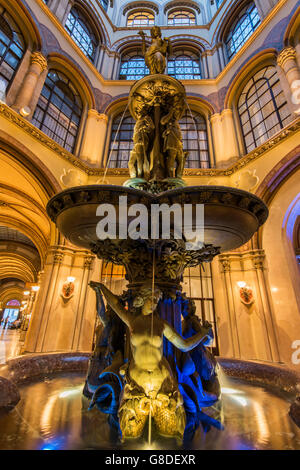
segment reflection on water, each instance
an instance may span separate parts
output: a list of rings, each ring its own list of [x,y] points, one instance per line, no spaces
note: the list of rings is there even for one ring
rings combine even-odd
[[[132,441],[122,446],[116,443],[116,436],[107,424],[107,417],[96,410],[87,411],[87,402],[82,399],[82,392],[84,376],[77,374],[67,374],[46,379],[42,382],[32,383],[21,388],[21,401],[12,412],[0,416],[0,449],[42,449],[46,450],[57,449],[115,449],[119,446],[123,448],[146,449],[147,435],[144,441]],[[230,379],[222,387],[222,405],[205,411],[215,417],[221,417],[225,430],[199,428],[189,448],[198,449],[300,449],[300,430],[288,416],[289,404],[286,398],[277,396],[264,389]],[[170,449],[176,447],[176,442],[154,436],[152,449]]]

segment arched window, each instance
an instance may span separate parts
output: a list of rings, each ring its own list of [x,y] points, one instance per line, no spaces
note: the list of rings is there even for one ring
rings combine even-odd
[[[68,16],[66,21],[65,28],[67,30],[71,37],[84,53],[91,61],[94,61],[97,47],[97,42],[91,28],[86,19],[76,7],[73,7],[70,12]]]
[[[135,122],[131,115],[127,113],[123,118],[123,113],[121,113],[113,120],[111,136],[110,148],[109,155],[109,168],[127,168],[131,150],[132,150],[133,146],[133,134]]]
[[[74,149],[77,135],[82,113],[83,107],[81,99],[77,91],[69,79],[61,72],[54,70],[50,70],[48,74],[40,97],[34,114],[32,122],[46,134],[69,151],[72,152]]]
[[[192,116],[189,112],[180,120],[180,125],[182,132],[184,150],[190,152],[185,167],[188,168],[210,168],[208,144],[207,129],[205,118],[198,113],[192,112]],[[122,121],[123,112],[114,119],[112,126],[109,155],[109,168],[127,168],[131,150],[133,147],[133,136],[135,121],[130,114],[126,114]]]
[[[140,51],[133,51],[129,53],[122,56],[121,62],[120,73],[119,78],[129,80],[138,80],[142,78],[150,73],[148,68],[145,63],[145,60]]]
[[[183,141],[183,149],[189,153],[185,167],[188,168],[210,168],[207,128],[205,117],[193,111],[185,114],[180,121],[180,126],[182,131]]]
[[[258,146],[262,144],[286,125],[291,119],[291,115],[284,95],[281,86],[277,72],[274,66],[267,66],[255,74],[248,82],[244,88],[239,99],[238,106],[238,110],[244,137],[246,149],[249,153]]]
[[[200,59],[196,54],[185,50],[175,51],[172,58],[169,58],[168,63],[168,75],[177,78],[178,80],[187,79],[201,79],[200,63]]]
[[[196,25],[196,18],[194,13],[186,10],[176,10],[168,14],[168,25],[180,26],[181,25]]]
[[[23,37],[18,28],[4,7],[0,6],[0,99],[3,99],[6,91],[12,80],[24,54],[25,48]]]
[[[254,2],[252,2],[243,8],[239,14],[237,18],[233,24],[228,35],[225,40],[228,58],[231,59],[241,48],[250,37],[257,28],[261,22],[259,14]]]
[[[127,26],[134,27],[149,26],[153,26],[154,24],[155,18],[154,13],[146,11],[139,11],[128,15],[127,22]]]

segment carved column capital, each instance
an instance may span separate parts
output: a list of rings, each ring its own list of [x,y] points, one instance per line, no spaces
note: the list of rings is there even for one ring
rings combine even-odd
[[[42,72],[47,69],[48,65],[47,60],[40,52],[35,52],[33,53],[32,53],[30,61],[31,63],[31,65],[37,65],[40,67],[41,71]]]
[[[222,258],[224,259],[220,259],[220,261],[223,271],[223,273],[227,273],[231,271],[231,264],[229,260],[230,259],[226,259]]]
[[[252,257],[252,261],[253,267],[257,270],[264,270],[265,254],[265,253],[261,251],[257,253],[254,253]]]
[[[93,262],[95,258],[95,256],[88,254],[90,255],[86,255],[84,259],[84,266],[85,268],[90,270],[92,267]]]
[[[53,264],[61,264],[63,260],[64,254],[61,252],[54,252],[53,255]]]
[[[94,118],[98,120],[99,121],[104,121],[106,124],[108,121],[108,116],[106,114],[100,113],[95,109],[91,108],[88,112],[88,117],[90,118]]]
[[[297,57],[296,50],[292,47],[285,47],[280,53],[277,58],[277,62],[279,66],[285,70],[285,68],[286,64],[290,61],[293,61],[295,64],[296,66],[296,61]]]

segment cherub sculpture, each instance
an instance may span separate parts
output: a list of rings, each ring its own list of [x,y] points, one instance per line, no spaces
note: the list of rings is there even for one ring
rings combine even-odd
[[[167,436],[183,437],[185,426],[185,413],[182,398],[169,363],[163,355],[163,337],[167,338],[174,346],[182,351],[186,352],[191,350],[205,340],[210,328],[204,328],[197,334],[187,339],[182,338],[169,324],[158,316],[156,309],[161,296],[161,291],[156,288],[152,291],[151,284],[145,283],[135,296],[133,307],[141,307],[141,314],[135,316],[131,309],[126,310],[115,295],[103,284],[99,284],[108,304],[125,324],[128,328],[131,353],[131,357],[126,365],[121,368],[120,372],[123,376],[126,384],[123,393],[119,410],[120,425],[123,438],[138,437],[142,434],[147,418],[151,414],[160,433]]]
[[[158,26],[154,26],[151,30],[151,34],[152,42],[150,47],[146,47],[145,33],[140,30],[139,34],[142,38],[143,43],[142,46],[142,51],[144,55],[146,64],[150,71],[150,74],[164,74],[166,67],[166,56],[172,54],[172,48],[171,43],[169,39],[162,39],[161,31]]]

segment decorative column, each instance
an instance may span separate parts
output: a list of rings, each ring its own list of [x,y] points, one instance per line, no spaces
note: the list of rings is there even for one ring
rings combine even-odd
[[[39,295],[35,304],[32,317],[26,337],[23,352],[84,351],[89,351],[92,346],[96,313],[95,295],[93,290],[87,286],[93,274],[93,280],[98,281],[100,277],[99,263],[94,263],[95,257],[86,250],[82,250],[69,246],[53,246],[49,248],[45,268],[45,272]]]
[[[47,69],[47,60],[40,52],[36,52],[31,55],[31,57],[29,69],[25,77],[22,85],[18,94],[13,108],[17,110],[22,116],[27,117],[32,113],[31,102],[39,79],[41,74]]]
[[[210,119],[213,140],[214,150],[215,162],[215,166],[218,167],[220,162],[224,159],[222,157],[223,139],[223,135],[222,122],[220,113],[215,113],[217,114],[212,115]]]
[[[234,356],[246,360],[258,360],[274,362],[280,362],[279,348],[277,340],[276,325],[273,316],[271,300],[271,293],[267,286],[265,266],[265,251],[260,249],[249,249],[248,244],[236,251],[220,255],[219,258],[223,275],[225,295],[228,313],[223,312],[220,322],[223,335],[220,340],[227,344],[229,333],[233,346]]]
[[[55,6],[53,1],[52,12],[53,10],[53,12],[61,22],[64,27],[67,18],[70,12],[72,7],[74,4],[74,0],[57,0],[55,4]]]
[[[265,252],[262,250],[257,250],[253,255],[252,260],[254,269],[256,270],[258,290],[263,314],[265,322],[268,339],[272,360],[275,362],[280,362],[280,351],[277,339],[276,325],[272,310],[270,303],[270,294],[267,285],[265,277],[265,270],[264,266],[265,260]]]
[[[221,114],[222,120],[224,141],[223,142],[223,146],[222,150],[223,154],[223,158],[227,164],[229,160],[237,160],[239,156],[239,152],[236,133],[232,109],[224,109]]]
[[[226,64],[225,58],[224,55],[224,47],[223,43],[219,43],[217,44],[216,45],[217,51],[219,59],[221,71],[225,68]]]
[[[215,154],[216,167],[220,168],[224,166],[228,166],[229,161],[236,161],[239,156],[239,152],[236,134],[233,117],[233,113],[231,109],[224,109],[221,114],[217,113],[211,116],[211,122],[213,139]]]
[[[235,358],[240,358],[241,354],[239,341],[239,337],[237,327],[235,308],[234,301],[232,286],[231,277],[231,264],[229,259],[227,259],[226,255],[224,255],[218,259],[220,259],[221,266],[223,277],[223,283],[226,301],[227,312],[228,316],[228,325],[227,329],[231,337],[231,343],[233,354]]]
[[[106,114],[100,114],[96,109],[89,109],[88,114],[86,125],[83,137],[83,142],[81,150],[80,158],[94,165],[100,166],[102,161],[107,129],[108,117]]]
[[[291,100],[294,106],[294,114],[300,114],[300,70],[297,61],[297,54],[296,50],[292,47],[287,47],[282,50],[277,59],[278,64],[282,69],[288,82],[290,89],[291,96]]]
[[[265,18],[273,6],[270,2],[269,0],[254,0],[254,2],[256,6],[261,19],[262,20]]]

